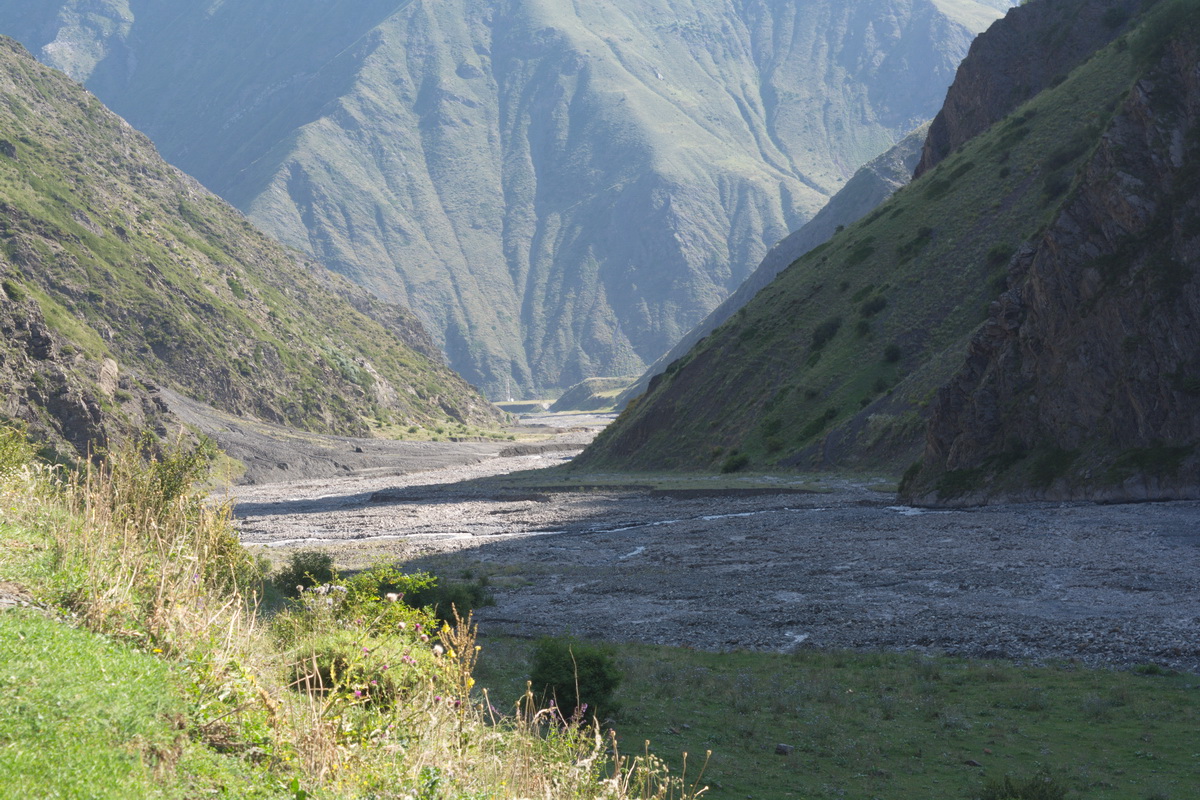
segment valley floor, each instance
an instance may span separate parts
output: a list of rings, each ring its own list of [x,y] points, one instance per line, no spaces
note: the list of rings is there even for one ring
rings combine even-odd
[[[244,541],[279,558],[294,549],[327,549],[347,568],[385,557],[450,578],[486,577],[498,604],[476,612],[483,630],[524,636],[560,633],[706,649],[884,648],[1023,660],[1076,659],[1094,666],[1150,662],[1200,672],[1200,645],[1193,636],[1200,619],[1200,599],[1193,590],[1200,575],[1200,502],[1126,505],[1026,504],[931,512],[894,506],[890,494],[847,479],[726,478],[724,488],[678,480],[668,489],[615,484],[621,477],[595,476],[600,487],[583,488],[520,471],[561,464],[569,454],[544,452],[391,477],[359,476],[237,488],[235,493]]]

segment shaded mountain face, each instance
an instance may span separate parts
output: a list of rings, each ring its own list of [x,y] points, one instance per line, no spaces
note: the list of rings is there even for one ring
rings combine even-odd
[[[623,408],[629,401],[645,392],[651,380],[668,368],[671,363],[684,356],[701,340],[730,318],[785,269],[806,253],[828,241],[839,230],[860,219],[910,181],[930,127],[923,125],[887,151],[859,169],[854,175],[810,221],[772,247],[755,271],[727,298],[702,321],[653,364],[639,379],[618,397],[618,407]]]
[[[1170,497],[1196,494],[1199,393],[1195,391],[1200,313],[1196,293],[1196,174],[1200,174],[1195,92],[1200,18],[1195,2],[1162,0],[1116,39],[998,123],[973,137],[866,217],[803,257],[656,380],[576,462],[581,466],[626,469],[675,468],[736,470],[755,467],[848,468],[899,473],[919,458],[902,483],[902,496],[924,502],[975,502],[993,497]],[[1025,47],[1010,47],[1013,58],[1026,58],[1048,31],[1029,28]],[[1122,5],[1093,0],[1100,9]]]
[[[497,420],[496,410],[438,360],[435,346],[410,312],[384,303],[254,229],[241,214],[160,159],[151,143],[64,75],[37,62],[15,40],[0,38],[0,389],[0,415],[25,422],[52,447],[80,452],[148,426],[166,435],[167,408],[155,391],[162,384],[226,411],[322,432],[367,434],[369,418],[408,423]]]
[[[1043,234],[1024,245],[1009,266],[1009,287],[992,306],[987,320],[972,340],[965,364],[933,401],[923,461],[903,487],[906,497],[924,502],[975,502],[1016,489],[1053,497],[1164,499],[1196,496],[1200,477],[1200,303],[1200,77],[1200,10],[1194,6],[1139,44],[1149,67],[1134,85],[1076,179],[1069,199]]]
[[[624,0],[608,3],[362,0],[336,10],[317,0],[247,0],[190,4],[188,8],[145,0],[69,0],[38,9],[0,9],[0,23],[51,64],[67,70],[154,139],[166,157],[245,211],[269,232],[317,257],[381,296],[413,307],[458,371],[493,394],[567,387],[588,376],[638,373],[701,320],[750,273],[772,244],[810,218],[854,171],[935,112],[969,42],[1010,4],[967,0],[869,0],[851,4],[822,0]]]

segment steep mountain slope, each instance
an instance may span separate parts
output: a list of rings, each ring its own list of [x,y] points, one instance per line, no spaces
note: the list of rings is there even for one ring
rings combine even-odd
[[[173,5],[139,0],[64,0],[40,10],[0,8],[0,24],[79,79],[156,141],[165,155],[289,244],[301,247],[381,296],[413,307],[457,369],[490,392],[565,387],[589,376],[637,373],[695,325],[749,274],[771,244],[809,219],[858,167],[933,114],[971,38],[1010,4],[999,0],[871,0],[850,4],[821,0],[624,0],[602,3],[363,0],[333,12],[320,0],[250,0]]]
[[[1050,85],[1062,80],[1070,71],[1122,32],[1134,14],[1146,4],[1139,0],[1114,0],[1102,3],[1087,0],[1024,3],[1006,16],[1005,24],[984,32],[975,42],[956,75],[942,107],[934,119],[915,176],[921,176],[953,151]]]
[[[903,493],[925,502],[976,502],[1029,487],[1041,496],[1156,499],[1198,495],[1200,487],[1200,268],[1200,4],[1169,2],[1157,29],[1135,43],[1147,67],[1080,173],[1068,200],[1044,233],[1022,248],[1009,266],[1009,289],[993,304],[987,322],[972,340],[965,366],[938,393],[932,407],[923,464],[910,474]]]
[[[783,239],[770,250],[756,269],[741,285],[700,323],[686,334],[664,355],[654,362],[638,380],[618,398],[617,405],[622,408],[631,400],[645,392],[653,378],[664,371],[671,363],[684,356],[701,340],[726,321],[772,281],[782,271],[806,253],[827,241],[840,229],[862,218],[909,181],[920,156],[930,126],[922,125],[886,152],[864,165],[855,174],[809,222]]]
[[[1148,22],[1099,52],[1002,121],[975,137],[859,222],[799,260],[727,322],[664,372],[578,462],[582,467],[736,469],[761,465],[874,469],[898,473],[926,450],[926,467],[909,485],[923,495],[948,467],[964,482],[989,457],[1011,464],[1023,450],[1007,451],[1004,436],[1018,435],[1031,452],[1043,436],[1050,455],[1084,448],[1049,425],[1034,426],[1021,407],[1052,407],[1063,425],[1076,411],[1085,424],[1072,429],[1077,437],[1109,430],[1094,418],[1123,403],[1142,409],[1140,435],[1087,441],[1094,449],[1088,468],[1132,451],[1127,467],[1155,452],[1155,435],[1177,462],[1190,449],[1187,347],[1196,322],[1183,299],[1160,311],[1147,303],[1148,294],[1112,294],[1110,314],[1086,325],[1080,318],[1106,307],[1093,299],[1102,264],[1119,286],[1127,266],[1149,256],[1177,291],[1191,282],[1185,246],[1172,242],[1170,259],[1164,257],[1162,230],[1138,237],[1147,228],[1116,194],[1123,162],[1105,154],[1123,141],[1136,183],[1139,148],[1154,143],[1145,158],[1183,159],[1177,168],[1189,170],[1188,126],[1174,121],[1170,92],[1155,93],[1157,106],[1143,124],[1165,138],[1124,134],[1128,117],[1149,113],[1126,95],[1151,81],[1139,53],[1158,27]],[[1124,401],[1112,397],[1132,380],[1133,361],[1093,359],[1087,346],[1053,338],[1074,329],[1130,349],[1148,375]],[[1020,287],[1027,271],[1043,303],[1018,307],[1006,294],[981,339],[972,340],[1011,279]],[[1146,200],[1149,219],[1162,203],[1190,219],[1180,200],[1150,189],[1123,191],[1132,206]],[[1084,237],[1075,206],[1091,193],[1088,208],[1107,239]],[[1067,274],[1054,274],[1056,259],[1093,264],[1080,289]],[[1006,349],[1005,337],[1028,323],[1029,349]],[[928,450],[924,436],[934,396],[938,396]],[[1028,46],[1013,53],[1030,53],[1043,31],[1029,31]],[[1046,273],[1024,265],[1042,251]],[[1093,411],[1077,406],[1089,390],[1097,400]],[[1013,371],[1038,375],[1040,381],[1016,382]],[[1181,386],[1168,402],[1162,397],[1173,379]],[[972,431],[993,414],[991,433]],[[1075,288],[1049,292],[1053,280]],[[1066,392],[1065,383],[1078,380],[1082,389]],[[1083,305],[1069,310],[1073,290]],[[1177,336],[1180,350],[1162,344]],[[1139,241],[1150,255],[1134,254]]]
[[[410,313],[388,305],[259,233],[237,212],[160,159],[149,141],[65,76],[38,63],[15,41],[0,37],[0,331],[1,415],[25,420],[49,442],[83,451],[90,444],[161,420],[166,409],[152,397],[155,383],[170,386],[221,409],[316,431],[365,434],[367,416],[417,422],[447,419],[494,420],[496,412],[483,398],[438,361],[429,358],[435,348]]]

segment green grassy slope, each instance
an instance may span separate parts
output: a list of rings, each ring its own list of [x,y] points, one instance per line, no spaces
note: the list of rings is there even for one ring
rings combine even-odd
[[[971,38],[1005,2],[740,3],[729,0],[648,0],[571,4],[527,0],[499,6],[482,0],[410,3],[369,0],[332,13],[318,0],[260,0],[176,8],[113,1],[76,16],[66,0],[56,21],[1,7],[0,19],[49,62],[68,69],[157,142],[169,159],[239,206],[280,240],[306,250],[385,298],[405,303],[422,317],[456,369],[496,396],[509,385],[525,393],[564,388],[590,376],[636,373],[659,356],[739,284],[773,243],[808,219],[856,168],[933,114]]]
[[[237,212],[159,158],[150,142],[65,76],[34,61],[18,43],[5,39],[0,44],[0,276],[4,280],[3,310],[14,331],[46,328],[54,343],[6,358],[9,401],[22,397],[23,411],[6,410],[38,425],[40,411],[52,401],[33,374],[47,357],[81,380],[111,416],[137,416],[135,408],[123,409],[148,382],[166,384],[219,408],[317,431],[364,434],[366,416],[416,422],[494,419],[495,409],[447,368],[417,350],[434,351],[410,313],[383,304],[257,231]],[[104,360],[112,361],[107,389],[95,389]],[[30,336],[16,334],[5,344],[18,347]]]
[[[1099,139],[1135,73],[1129,53],[1112,46],[974,140],[863,219],[795,263],[729,321],[669,368],[576,463],[591,467],[713,469],[788,466],[868,467],[899,472],[916,458],[923,442],[925,410],[934,392],[962,364],[970,334],[983,322],[990,302],[1005,288],[1009,258],[1053,218],[1075,171]]]

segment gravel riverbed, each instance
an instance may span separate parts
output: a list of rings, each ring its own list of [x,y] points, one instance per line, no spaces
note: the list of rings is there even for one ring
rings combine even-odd
[[[1077,659],[1087,664],[1117,666],[1149,662],[1200,673],[1200,502],[1111,505],[1034,503],[934,512],[896,506],[890,496],[849,481],[826,478],[818,488],[781,479],[774,488],[655,491],[635,486],[577,491],[496,482],[495,476],[560,463],[571,455],[549,449],[542,453],[502,457],[406,475],[329,478],[234,489],[244,541],[280,557],[294,549],[327,549],[347,568],[383,557],[454,578],[464,573],[489,576],[497,605],[476,612],[482,629],[527,636],[570,631],[581,636],[688,646],[700,649],[886,648],[1024,660]]]

